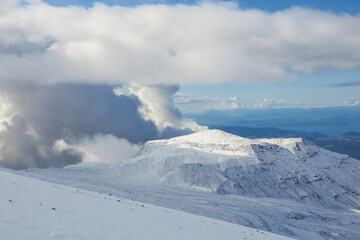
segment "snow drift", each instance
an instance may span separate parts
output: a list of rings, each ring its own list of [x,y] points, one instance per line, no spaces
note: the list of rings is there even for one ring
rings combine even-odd
[[[278,235],[225,222],[154,206],[94,192],[85,191],[21,176],[4,171],[0,167],[0,178],[1,182],[0,191],[5,194],[0,194],[0,239],[92,239],[216,239],[262,239],[290,239]]]

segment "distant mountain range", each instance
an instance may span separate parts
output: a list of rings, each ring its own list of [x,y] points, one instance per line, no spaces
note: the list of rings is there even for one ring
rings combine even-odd
[[[315,132],[308,132],[289,130],[285,130],[273,127],[248,127],[226,126],[216,126],[214,125],[209,128],[215,129],[219,129],[229,133],[243,137],[252,139],[257,138],[303,138],[310,141],[319,146],[332,151],[348,155],[359,160],[360,160],[360,133],[352,131],[338,136],[332,136],[330,137],[324,134],[319,133]]]
[[[302,108],[282,109],[243,109],[216,111],[209,111],[201,113],[191,114],[186,114],[186,116],[197,121],[200,124],[210,126],[237,126],[255,128],[266,127],[307,132],[315,132],[330,136],[335,136],[343,134],[350,131],[360,132],[360,107],[353,108],[345,107],[333,107],[329,108],[314,108],[306,109]]]

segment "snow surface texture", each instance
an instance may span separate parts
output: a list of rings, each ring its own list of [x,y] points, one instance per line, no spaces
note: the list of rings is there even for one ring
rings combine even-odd
[[[357,172],[360,168],[360,162],[347,156],[327,151],[301,139],[246,139],[217,130],[208,130],[185,136],[170,139],[147,142],[138,156],[115,164],[83,164],[70,166],[63,169],[27,170],[22,173],[39,178],[91,190],[111,193],[115,195],[227,221],[301,239],[357,239],[360,234],[360,215],[358,211],[360,207],[360,176]]]
[[[46,239],[127,239],[207,239],[271,239],[275,240],[288,238],[262,231],[208,218],[128,200],[122,199],[112,196],[72,188],[0,171],[0,178],[1,182],[0,189],[0,238],[5,240],[30,239],[39,240]]]

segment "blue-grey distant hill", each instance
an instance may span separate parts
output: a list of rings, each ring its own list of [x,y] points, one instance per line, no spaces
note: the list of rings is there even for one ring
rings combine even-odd
[[[331,107],[327,108],[314,108],[306,109],[302,108],[282,109],[242,109],[218,111],[208,111],[203,113],[187,114],[186,116],[195,120],[200,124],[206,125],[251,127],[252,128],[266,127],[305,132],[315,132],[330,136],[338,136],[351,131],[360,132],[360,107]]]

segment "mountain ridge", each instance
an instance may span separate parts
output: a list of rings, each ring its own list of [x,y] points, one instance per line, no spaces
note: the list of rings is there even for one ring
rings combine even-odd
[[[360,178],[356,172],[360,165],[358,161],[347,156],[331,152],[321,148],[301,138],[265,139],[248,139],[229,134],[219,130],[208,130],[166,140],[157,140],[146,143],[140,155],[121,164],[127,172],[141,172],[148,175],[165,184],[183,185],[223,194],[237,194],[254,197],[269,197],[290,199],[302,202],[310,202],[318,204],[330,204],[336,206],[338,202],[359,209],[360,207],[360,187],[352,183],[354,179],[360,182]]]

